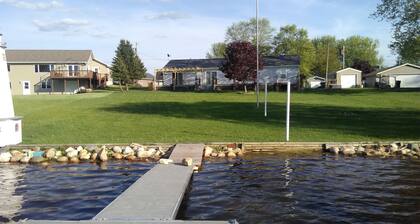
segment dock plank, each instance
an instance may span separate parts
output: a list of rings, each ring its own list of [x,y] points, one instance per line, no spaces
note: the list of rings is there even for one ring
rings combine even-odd
[[[203,144],[177,144],[174,149],[169,158],[173,160],[175,164],[180,164],[184,158],[192,158],[193,160],[193,165],[196,166],[201,167],[202,164],[203,154],[204,149],[205,145]]]
[[[175,219],[179,208],[193,172],[192,167],[181,166],[172,164],[168,165],[164,165],[158,164],[143,176],[112,202],[104,209],[94,217],[94,220],[168,220]]]

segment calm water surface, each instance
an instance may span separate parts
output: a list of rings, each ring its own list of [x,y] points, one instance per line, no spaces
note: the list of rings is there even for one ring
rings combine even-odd
[[[120,162],[111,162],[99,165],[95,164],[68,164],[64,165],[56,164],[46,167],[31,165],[20,165],[0,164],[0,222],[5,222],[11,220],[31,219],[40,220],[81,220],[90,219],[94,216],[154,165],[153,163],[130,163],[122,161]]]
[[[179,217],[185,219],[202,220],[200,219],[220,220],[236,219],[241,223],[377,223],[420,223],[420,160],[415,160],[348,158],[316,155],[308,156],[293,156],[262,154],[247,155],[243,160],[211,160],[206,162],[203,171],[194,176],[189,196],[185,201]]]

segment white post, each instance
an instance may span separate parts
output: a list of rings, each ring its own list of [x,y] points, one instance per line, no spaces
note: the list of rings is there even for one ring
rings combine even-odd
[[[290,100],[291,88],[291,84],[289,80],[287,83],[287,104],[286,125],[286,141],[289,142],[290,136],[290,129],[289,131],[290,123]]]
[[[265,105],[264,112],[264,116],[267,117],[267,109],[268,93],[268,84],[266,80],[265,83],[265,102],[264,107]]]
[[[256,87],[257,105],[256,105],[258,109],[260,104],[259,99],[259,20],[258,22],[259,16],[259,0],[256,0],[256,43],[257,53],[256,57],[257,61],[256,63],[257,67],[256,71],[257,69],[256,80],[257,78]]]

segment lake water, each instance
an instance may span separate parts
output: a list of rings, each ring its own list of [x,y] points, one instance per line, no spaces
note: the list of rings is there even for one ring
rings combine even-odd
[[[242,159],[230,160],[226,159],[206,160],[202,172],[195,174],[188,194],[178,215],[180,219],[201,220],[223,220],[236,219],[241,223],[410,223],[420,223],[420,160],[381,159],[377,158],[348,158],[320,155],[248,154]],[[46,168],[41,166],[0,164],[0,222],[23,219],[64,220],[77,220],[90,219],[152,167],[154,163],[130,163],[122,161],[100,165],[94,164],[82,164],[52,165]]]
[[[203,171],[195,175],[190,192],[179,215],[182,219],[199,219],[220,220],[237,219],[241,224],[274,223],[420,223],[420,160],[409,160],[368,158],[348,158],[316,155],[306,156],[293,156],[262,154],[248,154],[243,160],[210,160],[205,162]]]
[[[90,219],[105,207],[133,183],[142,175],[155,165],[152,163],[132,163],[121,161],[104,163],[100,165],[87,163],[81,164],[68,164],[64,165],[56,164],[50,166],[46,168],[41,166],[33,165],[20,165],[0,164],[0,222],[5,222],[11,220],[29,219],[42,220],[81,220]]]

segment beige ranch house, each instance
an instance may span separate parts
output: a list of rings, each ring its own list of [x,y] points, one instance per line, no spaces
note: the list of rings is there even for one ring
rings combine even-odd
[[[346,68],[332,73],[327,74],[327,79],[326,81],[329,88],[346,89],[351,88],[362,87],[362,71],[356,69],[350,68]]]
[[[13,95],[27,95],[45,93],[73,93],[81,87],[92,89],[100,88],[112,84],[110,73],[110,69],[108,65],[95,58],[91,50],[6,50],[7,65],[10,79],[10,87]]]
[[[364,76],[366,87],[392,88],[420,88],[420,66],[412,64],[407,63],[402,65],[401,65],[383,69],[370,73]]]

